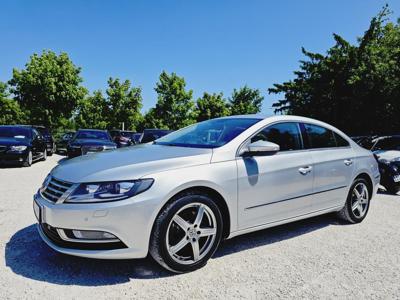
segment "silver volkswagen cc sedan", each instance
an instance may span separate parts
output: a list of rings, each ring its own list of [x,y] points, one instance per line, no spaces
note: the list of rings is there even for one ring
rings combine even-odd
[[[261,117],[257,115],[248,115],[213,119],[189,126],[159,139],[152,143],[75,158],[59,165],[52,170],[35,196],[33,204],[41,238],[52,248],[62,253],[84,257],[110,259],[144,258],[149,253],[162,266],[174,272],[187,272],[203,267],[216,250],[221,240],[254,231],[318,215],[334,212],[351,224],[361,222],[367,215],[371,198],[376,192],[380,177],[376,160],[370,152],[360,147],[342,132],[326,123],[302,117],[288,116]]]

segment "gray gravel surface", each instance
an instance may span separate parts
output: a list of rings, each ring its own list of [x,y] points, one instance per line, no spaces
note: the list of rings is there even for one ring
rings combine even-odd
[[[215,255],[203,269],[188,274],[174,275],[165,271],[150,259],[114,261],[95,260],[71,257],[54,252],[41,241],[34,226],[35,220],[32,210],[32,196],[46,175],[62,156],[55,155],[44,162],[35,163],[31,168],[0,168],[0,299],[63,299],[94,298],[100,299],[133,298],[147,299],[206,298],[261,298],[332,298],[349,299],[378,298],[391,299],[400,298],[400,197],[380,194],[374,199],[368,216],[363,223],[355,225],[344,224],[331,215],[322,216],[242,236],[224,242]]]

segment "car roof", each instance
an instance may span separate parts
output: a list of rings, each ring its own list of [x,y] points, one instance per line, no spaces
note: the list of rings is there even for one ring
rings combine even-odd
[[[107,130],[95,129],[80,129],[77,131],[88,131],[103,132],[107,132]]]

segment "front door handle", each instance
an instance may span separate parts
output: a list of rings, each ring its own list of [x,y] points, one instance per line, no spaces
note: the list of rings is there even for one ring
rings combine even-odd
[[[306,175],[312,171],[312,167],[310,166],[306,166],[308,167],[302,167],[297,170],[303,175]]]
[[[351,166],[353,163],[352,159],[346,159],[345,161],[344,159],[344,164],[347,166]]]

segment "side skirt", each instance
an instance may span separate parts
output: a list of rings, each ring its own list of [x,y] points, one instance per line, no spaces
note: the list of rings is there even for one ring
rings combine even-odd
[[[330,208],[316,211],[306,214],[291,218],[285,219],[278,221],[255,226],[240,230],[232,232],[230,234],[227,239],[228,239],[244,234],[252,232],[269,228],[293,222],[300,220],[309,218],[320,215],[326,214],[332,212],[338,211],[343,208],[341,207],[343,206],[336,206]]]

